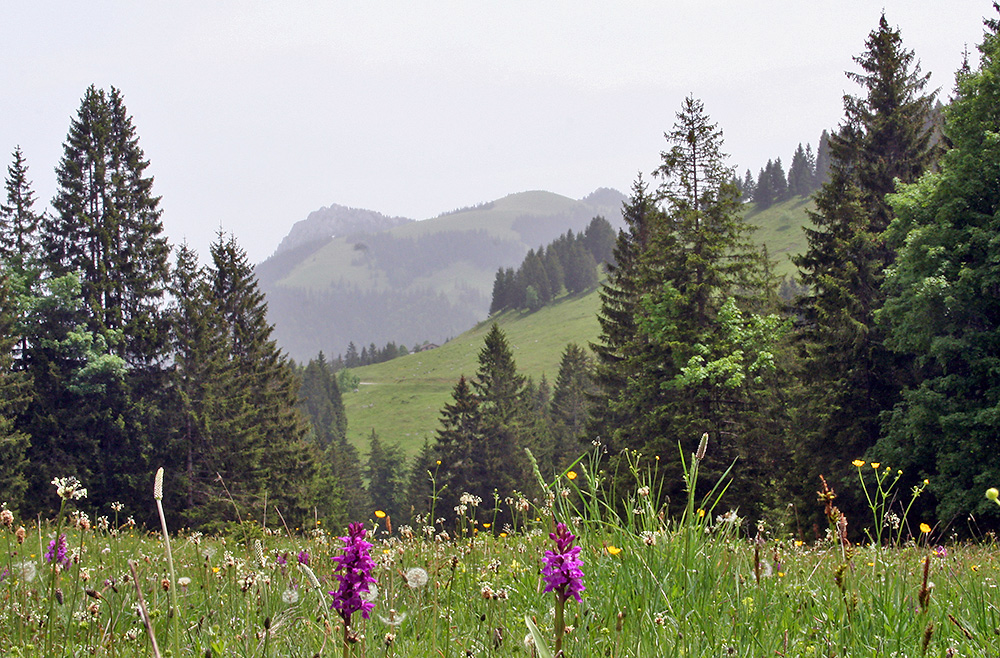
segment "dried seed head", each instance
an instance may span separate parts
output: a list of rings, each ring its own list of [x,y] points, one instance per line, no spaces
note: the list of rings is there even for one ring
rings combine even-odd
[[[164,471],[163,467],[159,467],[155,475],[154,484],[154,500],[162,500],[163,496],[163,477]]]
[[[707,447],[709,433],[705,432],[700,441],[695,457],[696,460],[700,461],[704,459]]]

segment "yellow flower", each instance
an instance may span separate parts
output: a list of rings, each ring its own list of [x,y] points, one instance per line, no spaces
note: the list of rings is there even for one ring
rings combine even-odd
[[[795,545],[796,547],[800,547],[805,543],[801,540],[797,540],[795,541]]]
[[[441,460],[436,460],[436,465],[441,465]]]
[[[704,509],[698,509],[698,516],[699,518],[703,518],[704,517],[706,513]]]
[[[488,529],[491,527],[491,523],[483,523],[483,525],[484,529]]]
[[[213,574],[214,573],[218,573],[220,569],[219,567],[212,567]]]
[[[621,552],[622,549],[614,546],[615,545],[608,545],[606,548],[607,552],[612,556],[617,555]]]
[[[500,534],[499,532],[499,537],[504,538],[508,536],[506,532],[501,532]]]
[[[921,523],[919,527],[919,528],[921,532],[922,533],[926,534],[931,532],[931,527],[926,523]]]
[[[852,465],[859,468],[865,465],[864,461],[859,459],[855,459],[854,461],[853,459]]]
[[[881,463],[879,462],[871,462],[871,465],[873,469],[877,469],[880,467]]]
[[[376,510],[374,513],[377,518],[381,519],[386,517],[386,513],[382,510]]]
[[[575,471],[571,470],[569,471],[568,471],[566,475],[569,480],[574,480],[577,478],[577,474]]]

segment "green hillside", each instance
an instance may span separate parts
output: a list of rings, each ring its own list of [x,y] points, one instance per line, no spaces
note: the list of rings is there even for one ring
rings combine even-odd
[[[753,206],[746,215],[747,221],[758,228],[754,239],[767,246],[771,260],[776,261],[776,274],[792,276],[796,273],[790,257],[802,253],[807,244],[802,228],[809,223],[807,211],[815,208],[812,200],[801,197],[796,197],[790,200],[774,205],[760,212]]]
[[[363,451],[367,451],[367,439],[373,429],[387,442],[399,442],[409,455],[420,448],[425,437],[433,439],[441,409],[451,398],[451,392],[462,373],[469,379],[476,374],[478,355],[492,320],[482,323],[438,348],[355,370],[362,382],[356,392],[346,392],[343,397],[349,421],[348,438]],[[512,312],[501,314],[495,320],[505,332],[520,371],[538,381],[544,373],[552,384],[558,372],[560,358],[567,343],[574,342],[584,345],[597,338],[599,331],[597,317],[599,298],[596,290],[583,296],[565,297],[554,304],[533,313]]]
[[[571,227],[579,231],[595,214],[603,214],[613,222],[616,214],[620,217],[620,208],[592,204],[544,191],[531,191],[514,194],[482,205],[445,214],[435,218],[401,225],[383,233],[399,240],[414,239],[451,232],[483,231],[498,243],[516,243],[519,256],[531,248],[548,242]],[[319,290],[343,283],[369,288],[386,288],[389,284],[384,273],[365,256],[365,237],[339,236],[309,256],[279,282],[282,287]],[[409,287],[426,287],[444,291],[449,296],[469,286],[488,292],[492,285],[496,267],[482,267],[478,259],[472,263],[460,260],[438,270],[430,277],[413,278],[408,281]]]
[[[476,372],[478,355],[490,323],[484,322],[438,348],[355,370],[362,382],[357,391],[343,394],[349,423],[348,437],[364,453],[367,449],[367,439],[373,428],[384,441],[400,443],[408,454],[416,453],[425,438],[433,440],[442,407],[451,400],[451,392],[461,373],[471,378]],[[558,372],[559,361],[566,344],[572,341],[584,346],[598,337],[599,327],[596,316],[599,309],[599,298],[596,290],[582,297],[566,298],[535,313],[506,313],[495,318],[509,339],[520,371],[538,381],[543,373],[552,384]],[[800,252],[806,245],[801,228],[808,222],[805,209],[812,209],[812,202],[798,198],[771,207],[763,211],[750,210],[746,219],[758,227],[756,238],[767,246],[779,274],[795,274],[789,257]],[[399,227],[412,230],[420,223]]]

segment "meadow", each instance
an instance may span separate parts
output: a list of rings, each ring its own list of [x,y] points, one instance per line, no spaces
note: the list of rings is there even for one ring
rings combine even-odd
[[[38,524],[3,509],[0,519],[4,555],[0,583],[0,655],[9,656],[530,656],[553,657],[558,637],[564,656],[994,656],[1000,649],[1000,610],[997,606],[997,544],[991,535],[972,542],[946,541],[916,519],[907,519],[907,502],[920,492],[894,492],[897,472],[882,465],[855,463],[872,505],[864,542],[848,543],[830,496],[816,504],[826,505],[831,528],[819,541],[803,542],[782,525],[750,527],[726,505],[723,482],[696,498],[698,456],[688,455],[685,473],[689,494],[678,510],[659,506],[641,457],[630,453],[622,462],[636,480],[624,497],[602,488],[604,456],[599,446],[544,488],[538,500],[464,501],[449,524],[432,515],[404,522],[377,511],[351,530],[363,533],[361,569],[376,581],[358,600],[352,614],[330,609],[344,580],[337,564],[350,560],[341,528],[285,527],[277,514],[243,509],[243,522],[221,536],[139,529],[130,518],[141,511],[118,503],[94,520],[76,511],[85,482],[54,481],[53,496],[63,504],[57,517]],[[552,591],[552,556],[578,545],[583,588],[579,602],[563,588]],[[549,536],[561,522],[574,537],[560,549]],[[496,507],[513,511],[512,521],[496,528]],[[159,508],[162,488],[135,505]]]

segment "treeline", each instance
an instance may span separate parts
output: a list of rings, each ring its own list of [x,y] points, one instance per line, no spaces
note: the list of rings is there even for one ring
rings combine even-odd
[[[790,304],[781,299],[767,254],[755,243],[742,216],[743,192],[724,160],[722,134],[696,98],[684,100],[651,185],[640,176],[633,187],[601,296],[600,337],[591,347],[595,355],[582,444],[563,446],[572,459],[598,441],[605,460],[598,484],[625,496],[641,478],[665,514],[680,512],[683,461],[707,435],[709,448],[700,464],[700,497],[733,464],[724,504],[802,539],[822,538],[828,528],[907,523],[900,531],[918,537],[917,523],[927,523],[937,533],[976,534],[997,526],[998,511],[982,493],[1000,481],[1000,466],[994,458],[1000,446],[1000,383],[996,376],[1000,347],[1000,290],[996,247],[1000,240],[1000,151],[996,147],[1000,101],[1000,19],[989,19],[978,66],[968,61],[957,74],[954,99],[940,112],[916,58],[883,16],[855,61],[861,70],[848,74],[861,93],[845,97],[844,121],[828,138],[829,176],[816,192],[805,252],[795,260],[802,287]],[[480,357],[480,374],[471,384],[461,379],[443,415],[435,453],[454,491],[507,492],[528,482],[521,448],[536,446],[532,425],[511,420],[520,380],[510,373],[498,382],[492,337]],[[830,505],[816,504],[817,490]]]
[[[56,172],[57,190],[49,212],[38,212],[25,155],[17,148],[5,180],[6,201],[0,212],[0,501],[28,516],[52,514],[57,502],[49,482],[58,477],[77,476],[90,491],[82,509],[105,515],[113,501],[123,501],[140,522],[151,493],[151,474],[161,465],[167,470],[163,503],[177,525],[216,527],[250,510],[278,509],[289,524],[301,525],[317,519],[341,520],[345,512],[334,443],[309,439],[313,431],[298,407],[299,378],[272,338],[265,301],[244,251],[231,236],[219,234],[204,265],[186,244],[173,251],[163,235],[159,204],[133,122],[120,92],[89,87],[71,123]]]
[[[499,268],[495,277],[490,308],[490,315],[506,310],[519,309],[537,310],[565,292],[571,294],[583,292],[596,286],[598,282],[597,264],[611,262],[615,235],[613,228],[602,216],[593,218],[584,232],[575,235],[571,229],[547,246],[530,250],[518,268]]]
[[[803,148],[801,142],[793,153],[787,175],[780,157],[767,162],[759,171],[755,179],[748,168],[742,179],[735,179],[742,201],[755,203],[759,209],[765,209],[777,203],[799,196],[806,197],[818,190],[828,180],[830,167],[829,133],[825,129],[820,137],[818,150],[814,153],[810,143]]]

